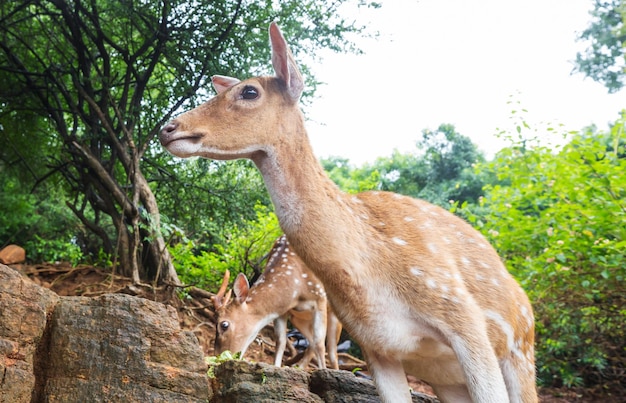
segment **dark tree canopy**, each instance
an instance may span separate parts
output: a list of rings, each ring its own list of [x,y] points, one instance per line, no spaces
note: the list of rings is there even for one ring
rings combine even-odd
[[[121,271],[137,281],[141,278],[178,282],[161,228],[161,217],[154,188],[175,190],[176,186],[164,186],[162,180],[178,181],[177,168],[155,142],[155,137],[162,125],[180,110],[189,108],[210,96],[209,77],[214,74],[246,76],[264,71],[269,65],[267,30],[270,21],[277,20],[294,45],[295,51],[313,54],[317,48],[324,47],[339,51],[353,48],[344,35],[349,32],[361,32],[363,28],[337,17],[337,9],[344,1],[326,3],[307,1],[272,2],[151,0],[147,1],[59,0],[5,1],[0,6],[0,131],[2,138],[0,171],[28,178],[33,191],[52,177],[59,195],[89,232],[96,235],[101,249],[113,257]],[[165,203],[175,213],[176,203]]]

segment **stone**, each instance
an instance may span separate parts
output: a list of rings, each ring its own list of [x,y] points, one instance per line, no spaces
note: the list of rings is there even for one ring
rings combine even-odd
[[[61,297],[49,290],[39,286],[10,267],[0,264],[0,403],[53,402],[67,403],[100,401],[115,402],[263,403],[276,402],[311,403],[380,403],[372,381],[360,378],[348,371],[326,370],[305,371],[298,368],[279,368],[269,364],[232,360],[212,365],[208,377],[202,350],[195,335],[180,328],[178,313],[171,306],[124,294],[107,294],[96,297]],[[438,401],[430,396],[413,394],[413,402],[432,403]]]
[[[321,397],[327,403],[380,403],[380,398],[375,388],[373,381],[355,376],[352,372],[326,369],[314,371],[311,375],[310,384],[310,390]],[[413,403],[435,403],[439,401],[431,396],[420,393],[412,392],[412,399]]]
[[[260,403],[280,402],[293,403],[324,403],[322,399],[309,390],[309,373],[301,369],[288,367],[279,368],[265,363],[253,363],[241,360],[229,360],[213,367],[212,386],[213,396],[210,402],[221,403],[247,403],[251,402]]]
[[[253,363],[242,360],[229,360],[212,366],[210,379],[212,384],[213,395],[209,402],[214,403],[236,403],[253,402],[267,403],[271,402],[336,403],[381,403],[380,398],[372,381],[367,379],[361,378],[348,371],[327,369],[308,372],[297,368],[278,368],[272,365],[263,363]],[[436,398],[420,393],[412,393],[412,402],[417,403],[438,403]]]
[[[36,391],[48,402],[123,401],[167,402],[206,402],[208,395],[207,369],[200,346],[194,334],[180,329],[177,314],[173,307],[144,299],[122,294],[106,294],[99,297],[65,297],[60,300],[50,320],[50,336],[42,390]]]
[[[39,347],[45,335],[47,320],[59,299],[55,293],[37,285],[8,266],[0,265],[0,402],[9,402],[13,403],[30,402],[33,391],[35,389]]]
[[[21,247],[17,245],[9,245],[0,250],[0,263],[7,265],[12,264],[23,263],[26,259],[26,255],[25,250]]]

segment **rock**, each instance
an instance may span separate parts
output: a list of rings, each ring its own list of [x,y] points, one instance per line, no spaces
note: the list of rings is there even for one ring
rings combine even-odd
[[[44,337],[48,317],[54,308],[59,298],[55,293],[38,286],[9,267],[0,264],[0,402],[30,402],[36,382],[38,348]]]
[[[0,250],[0,263],[5,265],[12,264],[21,263],[26,260],[26,255],[25,251],[22,247],[15,245],[9,245],[4,248]]]
[[[357,377],[351,372],[326,369],[314,371],[311,376],[310,385],[310,390],[321,397],[327,403],[379,403],[380,399],[377,393],[373,382],[366,379]],[[439,401],[436,398],[420,393],[412,393],[413,403],[435,403]]]
[[[107,294],[97,297],[61,297],[37,285],[11,268],[0,264],[0,403],[45,402],[208,402],[212,403],[259,402],[328,403],[379,402],[373,383],[355,376],[349,371],[321,370],[309,372],[295,368],[278,368],[269,364],[232,360],[212,367],[212,377],[208,377],[202,351],[195,334],[180,329],[178,315],[173,307],[125,294]],[[413,402],[437,402],[431,397],[414,394]]]
[[[318,396],[309,391],[309,372],[300,369],[287,367],[280,368],[264,363],[252,363],[241,360],[229,360],[213,367],[212,387],[214,395],[211,402],[236,403],[252,402],[259,403],[279,402],[323,403],[324,401]]]
[[[210,403],[279,402],[292,402],[315,403],[319,402],[334,403],[380,403],[380,399],[372,381],[356,377],[352,372],[326,369],[309,372],[294,368],[280,368],[264,363],[252,363],[241,360],[230,360],[214,366],[212,370],[213,374],[211,378],[213,394]],[[437,399],[423,394],[413,393],[412,399],[414,403],[437,403]]]
[[[194,334],[180,329],[175,310],[162,304],[122,294],[110,294],[95,298],[79,297],[61,297],[37,285],[9,267],[0,264],[0,402],[81,402],[92,401],[165,402],[206,402],[209,396],[208,379],[201,349]]]
[[[208,394],[207,366],[204,362],[202,351],[194,334],[180,329],[176,312],[172,307],[144,299],[121,294],[108,294],[96,298],[80,297],[65,297],[60,300],[50,320],[50,339],[46,360],[43,364],[45,375],[44,386],[40,392],[42,399],[51,402],[121,401],[164,402],[205,402]]]

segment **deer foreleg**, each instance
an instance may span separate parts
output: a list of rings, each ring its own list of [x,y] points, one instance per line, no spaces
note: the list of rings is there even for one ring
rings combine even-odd
[[[411,398],[410,391],[405,372],[401,361],[390,357],[386,357],[374,351],[367,351],[366,353],[368,368],[374,380],[378,392],[383,403],[391,403],[412,402]]]
[[[339,369],[338,360],[337,347],[340,337],[342,329],[342,326],[335,314],[332,311],[328,303],[327,316],[326,348],[328,356],[330,367],[334,369]]]

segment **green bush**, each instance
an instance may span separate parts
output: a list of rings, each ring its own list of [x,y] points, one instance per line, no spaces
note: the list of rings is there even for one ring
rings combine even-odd
[[[15,177],[0,176],[0,248],[8,244],[16,244],[22,246],[26,251],[28,260],[34,262],[45,262],[66,261],[76,265],[83,259],[83,254],[77,239],[81,226],[77,219],[64,203],[62,196],[43,192],[31,193],[21,185]]]
[[[623,371],[626,358],[626,281],[626,156],[623,117],[608,133],[595,133],[590,130],[578,134],[557,153],[543,147],[529,148],[527,143],[522,142],[500,152],[494,161],[478,168],[497,174],[498,182],[486,188],[486,194],[477,205],[466,205],[459,211],[482,230],[499,252],[509,268],[527,291],[535,309],[537,339],[536,343],[538,376],[543,385],[595,385],[615,381]]]
[[[198,245],[191,240],[184,238],[178,243],[169,248],[178,275],[181,281],[186,284],[191,284],[215,292],[221,283],[224,272],[229,269],[233,275],[243,271],[251,280],[262,271],[262,262],[276,239],[281,233],[276,216],[267,207],[259,205],[255,208],[257,215],[257,220],[248,221],[248,225],[241,227],[235,226],[226,231],[228,234],[226,243],[214,245],[209,249],[202,245]]]

